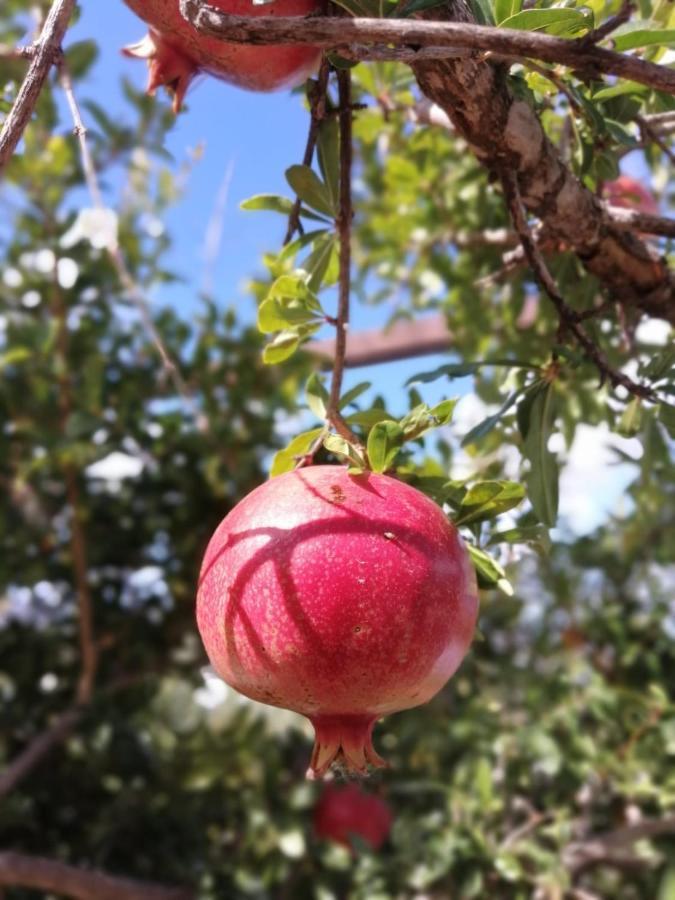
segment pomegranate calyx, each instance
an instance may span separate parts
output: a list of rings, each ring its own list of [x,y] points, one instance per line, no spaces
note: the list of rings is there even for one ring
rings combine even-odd
[[[375,750],[372,743],[372,733],[376,716],[336,715],[312,716],[311,720],[315,730],[315,741],[307,777],[311,780],[322,778],[331,766],[335,765],[345,771],[361,775],[367,775],[369,765],[375,768],[387,767],[387,763]]]
[[[153,97],[159,87],[165,87],[172,97],[172,106],[174,113],[179,113],[188,88],[198,71],[198,66],[192,59],[170,44],[158,33],[151,29],[139,42],[123,47],[122,53],[128,57],[147,60],[149,72],[146,94]]]

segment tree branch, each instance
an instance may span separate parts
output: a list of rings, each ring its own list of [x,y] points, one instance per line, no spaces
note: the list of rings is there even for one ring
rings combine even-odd
[[[80,868],[51,859],[9,851],[0,852],[0,885],[25,887],[51,893],[56,893],[81,900],[193,900],[194,894],[190,889],[165,886],[113,876],[105,872]]]
[[[46,18],[40,37],[35,45],[30,66],[13,105],[0,133],[0,174],[14,152],[32,115],[52,65],[59,60],[61,53],[61,44],[76,4],[76,0],[55,0]]]
[[[563,852],[563,863],[575,874],[593,865],[609,865],[619,868],[641,866],[650,862],[639,855],[627,853],[626,848],[641,840],[675,834],[675,813],[660,819],[647,819],[618,829],[603,835],[590,836],[584,840],[576,841],[567,846]]]
[[[345,359],[350,308],[352,196],[351,178],[352,160],[352,128],[351,75],[349,70],[337,69],[339,95],[339,165],[340,169],[339,192],[339,213],[336,221],[339,240],[339,272],[338,313],[335,321],[336,335],[330,394],[326,414],[326,419],[342,437],[356,445],[360,443],[339,412],[339,407]]]
[[[557,311],[561,323],[574,337],[588,358],[595,364],[601,375],[602,380],[608,379],[613,387],[621,386],[633,396],[653,399],[653,393],[649,387],[635,382],[623,373],[613,368],[601,350],[588,335],[580,323],[583,316],[570,307],[561,294],[545,262],[528,226],[519,191],[517,179],[509,170],[502,173],[502,182],[512,220],[520,238],[523,250],[537,281],[553,303]]]
[[[53,748],[67,738],[81,718],[82,710],[80,706],[74,706],[61,714],[48,729],[36,736],[0,775],[0,798],[12,792],[19,783],[32,771]]]
[[[569,40],[536,33],[478,25],[471,22],[422,21],[415,19],[374,19],[331,17],[287,17],[267,16],[254,18],[230,15],[199,0],[180,0],[181,13],[197,30],[206,35],[236,43],[261,44],[306,43],[336,51],[353,44],[394,44],[400,46],[448,48],[495,53],[504,56],[531,57],[548,62],[560,63],[596,76],[601,73],[626,78],[675,95],[675,71],[639,58],[598,47],[581,39]]]

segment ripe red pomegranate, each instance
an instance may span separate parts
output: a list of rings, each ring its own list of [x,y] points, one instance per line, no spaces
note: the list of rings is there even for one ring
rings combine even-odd
[[[378,850],[388,837],[393,819],[390,808],[384,800],[366,792],[353,783],[341,787],[331,786],[325,788],[314,811],[313,822],[315,835],[320,838],[331,840],[353,849],[353,836],[360,838],[374,850]]]
[[[610,204],[624,208],[633,209],[646,214],[660,215],[659,206],[650,190],[640,181],[630,175],[621,175],[616,179],[605,184],[603,190],[604,197]]]
[[[202,566],[197,602],[198,626],[213,667],[232,687],[255,700],[300,712],[313,722],[316,738],[308,776],[322,776],[335,760],[360,773],[385,764],[372,747],[371,734],[377,717],[427,702],[456,671],[472,640],[478,609],[476,580],[468,555],[456,530],[436,504],[415,489],[395,479],[374,473],[351,475],[341,466],[319,466],[295,470],[261,485],[237,505],[221,523],[209,543]]]
[[[306,45],[256,46],[223,42],[200,34],[181,17],[178,0],[125,0],[126,4],[141,18],[150,25],[149,33],[139,43],[123,48],[126,55],[148,60],[149,69],[148,93],[153,95],[158,87],[165,86],[172,93],[174,112],[179,110],[189,85],[198,72],[204,71],[237,86],[256,91],[271,91],[300,84],[318,65],[320,50]],[[252,0],[211,0],[212,5],[228,13],[245,16],[302,16],[318,10],[321,0],[279,0],[263,5],[253,5]]]

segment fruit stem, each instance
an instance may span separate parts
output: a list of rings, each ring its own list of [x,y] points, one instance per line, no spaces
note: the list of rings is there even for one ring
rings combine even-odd
[[[335,325],[336,330],[335,355],[333,364],[331,388],[326,415],[327,420],[341,436],[359,449],[363,449],[362,444],[339,412],[339,404],[344,368],[350,309],[351,240],[352,206],[351,176],[352,160],[352,125],[351,76],[349,70],[337,69],[337,76],[339,95],[339,149],[340,171],[339,210],[336,222],[340,245],[339,264],[339,289],[338,310]]]

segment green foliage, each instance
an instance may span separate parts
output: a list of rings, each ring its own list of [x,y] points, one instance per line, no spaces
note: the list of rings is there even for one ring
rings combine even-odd
[[[579,847],[642,818],[661,819],[675,810],[675,722],[673,584],[675,481],[674,353],[609,316],[601,338],[612,366],[633,368],[658,391],[658,403],[599,388],[597,372],[571,342],[522,267],[501,274],[503,250],[485,231],[509,228],[501,196],[464,144],[444,128],[414,125],[418,98],[408,69],[384,62],[354,69],[358,179],[354,225],[355,295],[364,304],[389,304],[394,318],[436,312],[446,315],[454,338],[448,363],[410,379],[408,401],[392,412],[365,381],[344,392],[338,406],[356,441],[330,432],[328,385],[296,350],[331,321],[337,275],[338,123],[332,116],[320,125],[316,168],[293,166],[286,173],[292,197],[259,193],[242,208],[288,216],[299,198],[303,234],[264,258],[266,273],[250,285],[258,306],[258,330],[246,328],[222,301],[203,297],[193,322],[164,306],[151,313],[154,327],[185,380],[188,399],[180,395],[119,275],[96,242],[100,222],[83,208],[83,180],[77,144],[56,97],[48,90],[6,176],[11,198],[0,233],[3,278],[0,318],[0,765],[7,765],[73,701],[79,676],[78,584],[72,538],[75,511],[85,530],[87,575],[100,656],[96,693],[69,739],[0,804],[0,849],[12,848],[129,876],[192,885],[200,899],[399,900],[406,898],[568,898],[581,891],[608,900],[673,899],[673,833],[631,844],[632,866],[571,864]],[[209,680],[193,621],[195,584],[205,543],[225,512],[264,479],[289,471],[309,457],[394,474],[440,503],[467,540],[481,590],[480,632],[460,673],[430,704],[379,722],[375,736],[392,766],[371,780],[395,813],[392,836],[381,852],[350,852],[316,839],[310,821],[320,788],[303,780],[310,741],[299,717],[252,703]],[[163,148],[170,112],[126,85],[127,115],[115,121],[85,94],[98,49],[86,41],[67,48],[96,162],[122,190],[105,195],[131,275],[147,290],[173,282],[171,237],[142,228],[148,214],[160,220],[180,197],[175,165]],[[508,74],[581,180],[598,193],[639,140],[635,116],[674,109],[673,99],[630,82],[600,83],[589,75],[519,65]],[[615,438],[611,459],[632,471],[623,510],[586,535],[561,518],[566,458],[587,427]],[[557,4],[472,0],[480,21],[577,37],[617,13],[620,0]],[[616,45],[656,61],[673,41],[673,4],[642,0],[639,22],[615,32]],[[568,303],[581,312],[595,304],[598,287],[563,248],[550,263]],[[0,44],[19,41],[25,3],[7,0],[0,15]],[[0,115],[8,111],[22,64],[0,62]],[[672,188],[663,155],[650,149],[645,156],[665,202]],[[394,3],[342,0],[353,14],[388,16]],[[425,395],[435,381],[449,390],[437,404]],[[425,2],[396,6],[400,16],[431,7]],[[466,421],[467,390],[478,414]],[[657,250],[672,257],[672,242],[662,239]],[[76,510],[66,485],[74,477]]]

